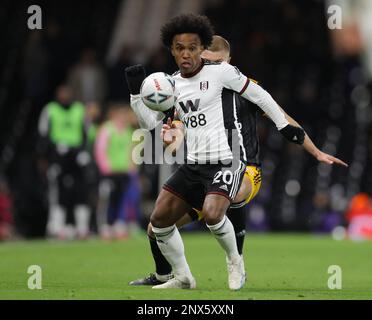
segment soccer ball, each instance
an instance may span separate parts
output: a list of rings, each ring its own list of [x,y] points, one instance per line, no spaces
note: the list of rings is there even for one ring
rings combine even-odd
[[[158,111],[165,111],[173,107],[176,101],[177,97],[175,86],[175,82],[170,75],[163,72],[157,72],[149,75],[142,83],[140,91],[140,95],[143,102],[147,107],[153,110]]]

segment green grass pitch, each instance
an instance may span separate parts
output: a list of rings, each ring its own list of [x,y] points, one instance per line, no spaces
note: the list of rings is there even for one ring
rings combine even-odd
[[[227,286],[227,275],[224,254],[214,238],[209,233],[189,233],[183,232],[187,259],[197,282],[197,290],[154,290],[149,287],[132,287],[127,285],[129,281],[147,274],[154,270],[148,243],[144,233],[126,241],[106,242],[96,240],[65,242],[39,241],[0,243],[0,299],[133,299],[137,300],[180,299],[192,300],[207,299],[246,300],[259,299],[372,299],[372,242],[335,241],[328,236],[293,234],[259,234],[246,236],[244,257],[248,280],[244,288],[237,292],[230,292]],[[42,290],[30,290],[27,286],[28,277],[32,276],[26,272],[29,265],[39,265],[42,269]],[[329,265],[339,265],[342,270],[342,290],[330,290],[327,285],[328,278],[333,275],[327,273]]]

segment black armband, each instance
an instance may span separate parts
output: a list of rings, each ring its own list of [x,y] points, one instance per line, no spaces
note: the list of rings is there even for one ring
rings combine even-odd
[[[290,124],[288,124],[288,125],[280,130],[279,131],[288,141],[301,145],[304,143],[305,136],[305,132],[301,127],[297,127]]]
[[[125,69],[125,76],[126,80],[129,90],[130,93],[134,95],[140,93],[140,89],[143,81],[146,77],[146,74],[145,69],[142,65],[138,65],[130,66]]]

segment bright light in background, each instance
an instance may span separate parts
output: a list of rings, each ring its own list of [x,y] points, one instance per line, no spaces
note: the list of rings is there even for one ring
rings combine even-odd
[[[285,188],[285,190],[288,195],[293,197],[298,195],[301,189],[300,183],[296,180],[290,180],[286,183]]]

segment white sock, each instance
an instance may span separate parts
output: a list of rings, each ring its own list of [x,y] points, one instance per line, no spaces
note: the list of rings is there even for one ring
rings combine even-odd
[[[65,209],[61,206],[57,205],[53,205],[50,209],[47,227],[47,231],[50,236],[57,236],[61,234],[64,230],[65,226],[66,214]]]
[[[77,205],[74,210],[75,223],[77,232],[79,236],[87,236],[89,233],[90,212],[88,205]]]
[[[75,239],[76,235],[76,228],[71,224],[69,224],[65,226],[64,231],[64,235],[67,240],[71,240]]]
[[[235,233],[234,228],[230,220],[225,215],[222,220],[218,223],[214,225],[207,225],[207,226],[225,251],[228,258],[230,259],[233,257],[239,256],[235,237]]]
[[[185,257],[184,251],[184,247],[182,239],[178,230],[175,225],[165,228],[161,228],[151,227],[154,233],[159,247],[162,253],[172,267],[173,272],[176,276],[178,275],[192,277],[191,272]]]

